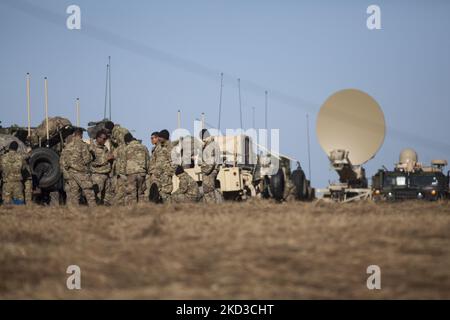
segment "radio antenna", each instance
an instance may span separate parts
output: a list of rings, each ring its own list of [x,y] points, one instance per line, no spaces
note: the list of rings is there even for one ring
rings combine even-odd
[[[266,89],[265,94],[265,129],[268,130],[268,92]]]
[[[108,57],[109,73],[109,120],[111,121],[112,118],[111,113],[111,56]]]
[[[105,90],[105,95],[104,110],[104,114],[103,119],[106,119],[107,117],[107,109],[108,95],[108,91],[109,73],[109,64],[107,64],[106,67],[106,73]]]
[[[240,80],[238,77],[237,82],[238,80],[238,86],[239,100],[239,104],[240,120],[240,128],[243,129],[242,112],[241,94],[241,89]]]
[[[76,119],[77,127],[81,126],[80,125],[80,100],[78,97],[76,100]]]
[[[255,107],[252,107],[252,123],[253,129],[256,129],[255,120]]]
[[[307,180],[311,181],[311,162],[310,145],[310,137],[309,120],[309,116],[310,115],[306,114],[306,119],[307,137],[307,142],[308,160],[308,167],[309,179]]]
[[[221,73],[220,90],[219,105],[218,122],[218,130],[220,131],[221,122],[221,118],[222,100],[223,82],[223,73]]]
[[[44,80],[44,87],[45,93],[44,91],[45,101],[45,113],[46,129],[47,147],[49,146],[49,128],[48,109],[48,84],[47,77],[45,77]]]
[[[27,103],[27,108],[28,126],[28,137],[32,136],[31,135],[31,120],[30,101],[30,75],[31,74],[27,73],[26,80],[26,85]]]

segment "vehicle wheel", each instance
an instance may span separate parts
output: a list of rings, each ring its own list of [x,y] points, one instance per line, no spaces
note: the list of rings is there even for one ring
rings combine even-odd
[[[277,173],[271,176],[270,181],[270,191],[273,198],[279,201],[283,199],[285,183],[283,170],[280,168]]]
[[[291,179],[295,187],[295,194],[297,199],[300,200],[304,200],[308,198],[308,187],[304,172],[300,169],[297,169],[293,171],[291,175]]]
[[[61,177],[61,173],[59,161],[59,157],[57,153],[51,149],[45,148],[39,148],[33,150],[30,157],[29,161],[30,167],[32,174],[36,179],[37,186],[40,188],[49,188],[53,186],[58,183]]]

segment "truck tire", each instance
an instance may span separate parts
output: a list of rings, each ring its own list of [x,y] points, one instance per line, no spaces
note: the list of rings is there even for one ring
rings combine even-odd
[[[60,181],[61,177],[61,172],[59,162],[59,157],[57,153],[51,149],[45,148],[38,148],[33,150],[30,156],[29,162],[32,174],[36,178],[37,187],[44,189],[52,187]]]
[[[283,200],[285,186],[284,173],[282,169],[280,168],[277,173],[271,176],[270,181],[270,191],[273,198],[279,201]]]
[[[291,177],[292,183],[294,184],[295,188],[295,194],[297,199],[299,200],[303,200],[307,199],[308,195],[308,187],[304,172],[300,169],[297,169],[292,172]]]

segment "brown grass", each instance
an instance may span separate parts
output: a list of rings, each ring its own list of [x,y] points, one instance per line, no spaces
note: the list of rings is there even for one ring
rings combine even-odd
[[[220,205],[142,205],[131,208],[99,208],[92,211],[88,209],[0,207],[0,298],[78,298],[227,299],[379,298],[450,298],[450,207],[448,203],[411,202],[389,204],[362,203],[347,205],[319,202],[278,204],[255,200],[244,203],[228,203]],[[373,264],[380,265],[382,274],[382,290],[369,291],[366,286],[366,267]],[[66,267],[73,264],[80,265],[82,274],[82,289],[71,291],[66,288]]]

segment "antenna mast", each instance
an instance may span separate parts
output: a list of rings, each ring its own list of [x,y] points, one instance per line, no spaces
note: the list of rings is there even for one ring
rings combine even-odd
[[[219,107],[218,122],[218,129],[220,132],[221,121],[221,117],[222,101],[222,97],[223,81],[223,73],[221,73],[220,91]]]
[[[28,72],[26,77],[26,81],[27,107],[28,125],[28,137],[32,136],[31,135],[31,123],[30,104],[30,75]]]
[[[108,57],[109,73],[109,119],[111,122],[112,117],[111,116],[111,56]]]
[[[177,128],[180,129],[181,127],[181,112],[182,111],[178,110],[177,115]]]
[[[105,99],[104,110],[104,114],[103,119],[106,119],[107,117],[107,107],[108,95],[108,91],[109,73],[109,64],[107,64],[106,67],[106,73],[105,90]]]
[[[77,127],[81,126],[80,125],[80,100],[78,97],[76,100],[76,119]]]
[[[307,180],[311,181],[311,164],[310,147],[310,137],[309,120],[309,116],[310,115],[306,114],[306,119],[307,137],[307,141],[308,159],[308,167],[309,179]]]
[[[268,130],[268,92],[266,89],[265,94],[265,129]]]
[[[48,109],[48,88],[47,77],[45,77],[44,80],[44,87],[45,93],[44,91],[45,99],[45,112],[46,126],[46,130],[47,146],[49,146],[49,128]]]
[[[237,79],[238,83],[239,100],[240,122],[240,128],[243,129],[242,112],[241,94],[240,78]]]
[[[252,123],[253,129],[256,129],[255,122],[255,107],[252,107]]]

